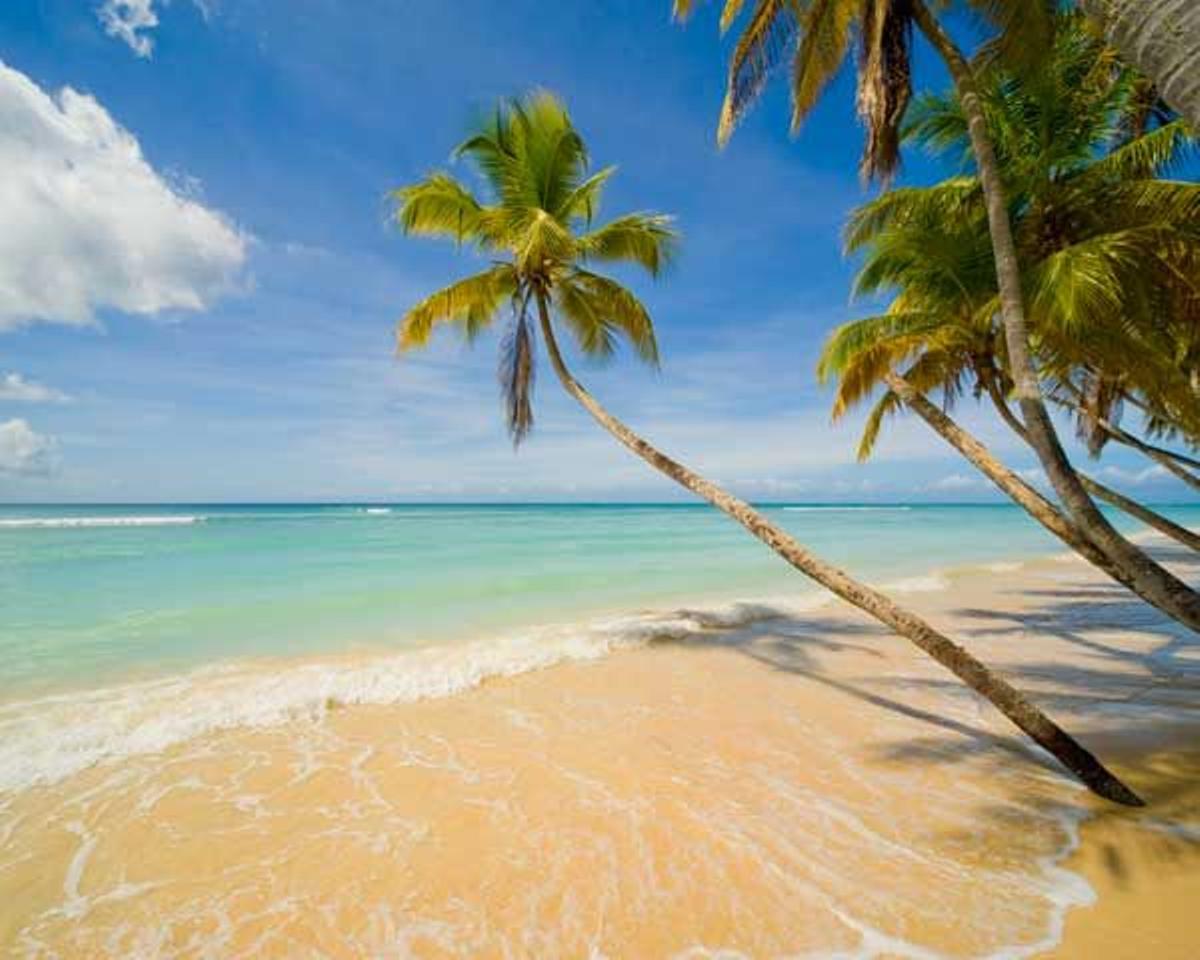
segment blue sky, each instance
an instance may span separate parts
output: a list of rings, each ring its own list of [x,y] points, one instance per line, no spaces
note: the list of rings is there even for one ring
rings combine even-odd
[[[988,488],[917,422],[896,422],[870,465],[853,462],[857,420],[829,429],[829,395],[814,382],[814,357],[830,327],[855,315],[838,234],[849,208],[864,197],[855,175],[859,142],[848,75],[838,78],[798,139],[788,137],[786,92],[778,82],[723,153],[712,140],[728,43],[718,40],[714,9],[703,9],[686,31],[668,21],[668,1],[614,0],[605,4],[458,0],[171,0],[19,0],[0,9],[0,156],[15,173],[0,190],[7,235],[0,248],[0,500],[167,501],[309,499],[669,499],[677,492],[594,427],[543,370],[536,393],[536,432],[516,454],[503,431],[495,380],[495,339],[467,350],[449,330],[427,354],[395,360],[393,322],[413,301],[471,268],[470,258],[447,245],[405,238],[387,222],[387,190],[443,164],[475,111],[506,95],[543,85],[563,95],[598,164],[619,163],[602,213],[651,208],[674,214],[685,237],[677,266],[658,283],[635,281],[657,322],[665,365],[656,375],[626,357],[577,370],[603,401],[665,449],[751,498],[785,500],[988,500]],[[1186,499],[1186,492],[1138,459],[1107,454],[1102,468],[1119,484],[1153,499]],[[967,404],[960,416],[1018,468],[1033,468],[1033,458]],[[905,178],[926,181],[940,172],[919,156],[908,156]],[[929,54],[922,50],[918,78],[940,81]]]

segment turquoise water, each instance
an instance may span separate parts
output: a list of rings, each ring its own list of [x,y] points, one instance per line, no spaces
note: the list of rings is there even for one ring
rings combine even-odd
[[[725,517],[702,505],[618,505],[523,506],[127,505],[98,507],[0,507],[0,793],[59,780],[105,760],[158,752],[219,729],[317,719],[338,705],[395,703],[453,694],[494,677],[597,656],[664,636],[686,637],[720,622],[731,624],[811,607],[826,596]],[[869,582],[901,591],[944,588],[938,570],[988,564],[994,577],[1012,575],[1012,562],[1062,549],[1016,508],[1005,506],[791,506],[766,507],[766,513],[819,553]],[[1200,506],[1165,510],[1181,522],[1200,526]]]
[[[689,505],[449,506],[179,506],[0,507],[0,652],[4,699],[27,692],[153,676],[232,659],[403,648],[485,637],[518,628],[679,604],[761,598],[810,592],[814,587],[721,515],[706,507]],[[767,507],[770,516],[822,555],[875,584],[962,564],[1019,558],[1060,548],[1015,507],[995,506],[797,507]],[[1177,507],[1166,511],[1183,522],[1200,523],[1200,507]]]

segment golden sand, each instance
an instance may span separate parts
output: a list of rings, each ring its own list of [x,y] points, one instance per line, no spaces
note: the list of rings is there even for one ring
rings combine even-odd
[[[49,786],[0,797],[0,955],[19,957],[429,957],[732,958],[744,956],[1182,958],[1200,957],[1200,664],[1195,643],[1072,561],[1048,560],[1012,568],[958,572],[943,590],[911,593],[904,598],[1017,681],[1148,797],[1145,811],[1115,810],[1082,791],[937,665],[853,612],[830,606],[796,619],[774,619],[486,683],[467,693],[423,702],[335,710],[321,720],[208,735],[169,750],[100,765]]]

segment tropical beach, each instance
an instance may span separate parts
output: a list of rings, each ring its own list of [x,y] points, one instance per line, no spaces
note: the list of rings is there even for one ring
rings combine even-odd
[[[1200,10],[1184,0],[930,3],[925,0],[772,0],[613,5],[378,0],[350,6],[211,0],[46,0],[0,12],[0,712],[0,954],[17,958],[839,958],[933,960],[1196,957],[1200,884],[1200,180]]]
[[[892,589],[1030,690],[1147,797],[1150,818],[1092,798],[927,659],[861,616],[817,597],[635,611],[570,631],[576,640],[536,663],[525,649],[462,640],[430,649],[249,662],[172,681],[139,681],[102,692],[3,706],[7,773],[17,752],[46,765],[4,793],[3,942],[11,956],[616,956],[1183,957],[1192,955],[1200,846],[1198,648],[1192,638],[1098,580],[1083,563],[1060,553],[1010,551],[1004,557],[906,577]],[[72,769],[58,752],[95,746],[107,735],[108,755]],[[266,709],[270,695],[307,687],[308,698]],[[1187,573],[1194,562],[1156,541],[1155,551]],[[105,724],[124,700],[127,727]],[[208,728],[161,726],[190,715]],[[829,511],[794,513],[834,527]],[[40,747],[11,740],[37,728]],[[500,646],[516,659],[479,659]],[[202,714],[205,704],[242,715]]]

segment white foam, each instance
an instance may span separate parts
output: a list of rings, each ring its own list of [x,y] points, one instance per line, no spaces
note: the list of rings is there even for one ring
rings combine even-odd
[[[55,528],[169,526],[186,525],[202,522],[205,517],[186,515],[149,515],[147,516],[89,516],[10,518],[0,519],[0,528]]]
[[[267,727],[295,720],[318,720],[334,707],[355,704],[391,704],[452,695],[474,687],[490,678],[511,676],[563,662],[596,659],[612,651],[662,640],[680,640],[810,609],[825,598],[817,595],[783,606],[739,603],[696,609],[605,618],[588,623],[547,626],[482,641],[417,648],[398,653],[353,659],[322,659],[282,665],[253,663],[215,665],[177,676],[0,705],[0,793],[55,782],[109,759],[157,753],[203,734],[244,726]]]
[[[362,512],[369,515],[382,515],[389,514],[392,512],[391,508],[381,507],[366,507]]]
[[[941,573],[933,573],[924,575],[905,578],[887,583],[883,588],[886,592],[903,593],[938,592],[946,589],[949,585],[948,581]]]

